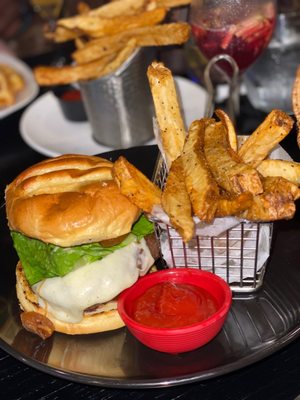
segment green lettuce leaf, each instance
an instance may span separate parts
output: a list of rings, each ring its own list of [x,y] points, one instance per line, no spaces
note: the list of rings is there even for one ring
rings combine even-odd
[[[124,247],[136,239],[139,240],[143,237],[154,232],[153,224],[147,220],[143,215],[134,225],[132,229],[132,233],[127,236],[121,243],[110,247],[103,247],[100,243],[84,244],[79,246],[67,247],[60,247],[52,244],[48,244],[36,239],[29,238],[18,232],[12,231],[11,234],[14,245],[24,269],[27,280],[32,285],[44,279],[59,276],[63,276],[75,269],[85,264],[100,260],[114,251]]]

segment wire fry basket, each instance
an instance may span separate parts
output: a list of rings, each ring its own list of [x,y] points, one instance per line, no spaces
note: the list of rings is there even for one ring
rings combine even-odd
[[[217,236],[210,237],[206,236],[195,235],[189,243],[184,243],[180,236],[174,228],[157,220],[154,220],[155,224],[156,234],[160,242],[162,255],[166,263],[168,268],[175,268],[186,267],[199,268],[214,273],[222,278],[230,285],[233,292],[240,293],[248,293],[253,292],[262,286],[266,268],[266,262],[270,252],[273,227],[273,223],[257,223],[241,221],[236,225]],[[153,179],[154,183],[163,188],[166,180],[167,172],[164,161],[160,155],[157,163]]]

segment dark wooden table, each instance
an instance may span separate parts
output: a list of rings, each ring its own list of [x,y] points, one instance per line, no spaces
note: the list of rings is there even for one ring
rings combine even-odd
[[[235,372],[219,377],[197,383],[174,387],[155,389],[130,389],[104,388],[75,383],[49,375],[33,368],[7,354],[4,350],[0,349],[0,389],[1,399],[56,399],[63,398],[86,399],[136,399],[165,399],[250,400],[268,399],[277,400],[293,400],[300,394],[300,340],[298,339],[281,350],[265,359]],[[0,149],[0,182],[1,204],[2,206],[5,185],[11,181],[18,173],[26,167],[45,158],[27,146],[20,137],[19,128],[19,120],[22,110],[0,121],[1,144]],[[248,112],[249,108],[245,99],[243,106],[244,111],[240,123],[240,129],[244,132],[251,131],[262,114],[253,111]],[[299,152],[295,144],[295,137],[291,137],[283,143],[294,158],[300,161]],[[7,227],[1,225],[1,233]]]

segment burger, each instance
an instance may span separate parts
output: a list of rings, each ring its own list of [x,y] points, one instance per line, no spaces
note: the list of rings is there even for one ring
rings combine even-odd
[[[121,193],[117,184],[113,178],[113,163],[108,160],[94,156],[72,155],[64,155],[40,162],[25,170],[11,183],[7,186],[5,191],[7,219],[15,249],[19,258],[16,270],[16,292],[22,312],[21,319],[25,328],[38,334],[44,338],[48,337],[55,331],[70,334],[86,334],[111,330],[122,327],[123,323],[117,311],[117,298],[120,292],[132,285],[151,268],[158,253],[153,237],[153,226],[130,200]]]

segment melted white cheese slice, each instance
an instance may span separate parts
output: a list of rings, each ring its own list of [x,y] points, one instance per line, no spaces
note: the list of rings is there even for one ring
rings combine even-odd
[[[85,309],[95,304],[107,302],[117,296],[120,292],[133,285],[137,280],[140,275],[144,275],[155,262],[144,239],[140,241],[131,243],[127,246],[118,250],[98,261],[83,266],[62,277],[49,278],[42,281],[33,286],[33,290],[38,296],[40,305],[45,308],[50,312],[58,319],[72,323],[77,323],[81,321]]]

